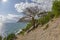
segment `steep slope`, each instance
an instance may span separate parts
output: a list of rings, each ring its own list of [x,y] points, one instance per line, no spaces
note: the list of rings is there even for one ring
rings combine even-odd
[[[47,24],[46,24],[42,27],[40,26],[34,30],[29,33],[24,35],[25,36],[19,35],[17,35],[17,39],[15,40],[60,40],[60,17],[58,18],[56,18],[52,20],[48,23],[49,25],[49,26],[46,30],[42,30],[46,27]]]

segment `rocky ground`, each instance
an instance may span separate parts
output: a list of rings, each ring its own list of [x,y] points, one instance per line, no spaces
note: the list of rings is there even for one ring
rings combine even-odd
[[[46,24],[43,26],[42,27],[40,26],[34,30],[29,33],[24,35],[25,36],[21,35],[17,35],[17,39],[15,40],[60,40],[60,17],[58,18],[56,18],[52,20],[48,23],[49,27],[45,30],[43,30],[46,26],[48,24]]]

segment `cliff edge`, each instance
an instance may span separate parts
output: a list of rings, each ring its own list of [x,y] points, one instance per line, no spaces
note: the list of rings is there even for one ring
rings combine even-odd
[[[42,26],[40,26],[34,30],[28,33],[23,36],[24,35],[17,35],[17,39],[15,40],[60,40],[60,16],[59,18],[55,18],[50,21],[46,24],[41,27]],[[48,28],[47,29],[43,29],[45,28],[48,23]]]

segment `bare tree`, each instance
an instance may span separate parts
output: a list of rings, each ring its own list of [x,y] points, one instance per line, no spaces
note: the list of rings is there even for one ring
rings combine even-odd
[[[36,6],[32,7],[28,7],[25,9],[24,10],[24,14],[27,16],[31,17],[32,21],[32,22],[35,28],[35,17],[40,15],[44,16],[46,13],[46,11],[45,11],[40,8],[37,7],[39,6]]]
[[[26,16],[31,17],[32,23],[32,29],[36,28],[38,25],[38,23],[35,23],[35,22],[36,18],[35,20],[36,15],[37,17],[41,17],[38,15],[40,15],[44,16],[46,13],[47,12],[41,9],[37,7],[39,6],[34,6],[32,7],[28,7],[23,10],[23,12]]]

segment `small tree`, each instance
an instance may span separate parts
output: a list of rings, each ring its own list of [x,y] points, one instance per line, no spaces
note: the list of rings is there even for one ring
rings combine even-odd
[[[25,15],[31,17],[32,22],[31,20],[33,28],[33,30],[36,26],[36,21],[35,23],[36,19],[38,18],[38,15],[42,15],[43,17],[44,13],[46,15],[45,13],[47,12],[43,10],[38,8],[38,6],[34,6],[32,7],[28,7],[23,10]],[[37,18],[35,17],[37,16]]]

